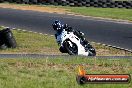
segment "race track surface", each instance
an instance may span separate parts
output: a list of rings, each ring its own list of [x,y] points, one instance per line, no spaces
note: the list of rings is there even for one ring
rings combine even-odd
[[[60,14],[54,14],[56,13],[50,14],[52,13],[46,13],[31,11],[23,11],[11,9],[8,9],[0,8],[0,25],[5,26],[11,27],[14,28],[18,28],[33,31],[45,33],[49,34],[53,34],[55,33],[51,26],[53,21],[53,20],[57,19],[62,21],[70,25],[75,29],[80,30],[85,33],[86,38],[91,41],[103,43],[128,49],[132,50],[132,23],[127,24],[108,21],[105,21],[89,18],[77,16],[72,16]]]

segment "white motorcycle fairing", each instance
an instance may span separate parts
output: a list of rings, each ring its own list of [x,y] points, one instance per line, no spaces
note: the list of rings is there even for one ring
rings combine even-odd
[[[90,55],[89,54],[89,52],[85,50],[84,45],[83,47],[81,43],[80,45],[81,39],[79,38],[75,35],[74,34],[73,32],[69,32],[65,31],[65,30],[64,28],[60,35],[57,35],[57,41],[59,45],[63,47],[63,43],[67,40],[70,40],[72,42],[71,44],[69,41],[70,46],[72,47],[72,43],[73,43],[75,43],[76,44],[78,49],[78,53],[76,54],[86,56]]]

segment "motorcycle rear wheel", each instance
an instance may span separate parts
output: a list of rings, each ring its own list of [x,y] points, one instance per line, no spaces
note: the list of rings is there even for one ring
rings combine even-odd
[[[64,46],[67,51],[69,55],[77,55],[78,53],[78,49],[77,45],[69,40],[68,40],[64,42]],[[70,46],[70,42],[72,45],[73,46]]]

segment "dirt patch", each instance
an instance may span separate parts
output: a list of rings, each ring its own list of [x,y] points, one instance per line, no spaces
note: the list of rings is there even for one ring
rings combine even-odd
[[[43,12],[56,13],[58,13],[63,14],[68,13],[67,9],[57,8],[53,7],[49,7],[36,5],[26,5],[22,4],[22,5],[17,4],[19,5],[15,4],[1,3],[0,6],[0,8],[9,8],[23,10],[29,10]]]

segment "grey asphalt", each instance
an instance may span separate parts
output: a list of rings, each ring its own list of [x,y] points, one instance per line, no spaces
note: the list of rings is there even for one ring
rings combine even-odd
[[[115,46],[124,48],[132,50],[132,23],[126,24],[128,23],[121,23],[108,21],[104,21],[96,19],[89,18],[87,17],[73,16],[58,14],[45,13],[33,11],[23,11],[10,9],[0,8],[0,25],[6,26],[14,28],[26,29],[27,30],[39,32],[50,34],[54,34],[55,33],[51,26],[52,22],[56,19],[60,20],[70,25],[75,29],[80,30],[85,33],[86,38],[91,41],[103,43],[108,44]]]

